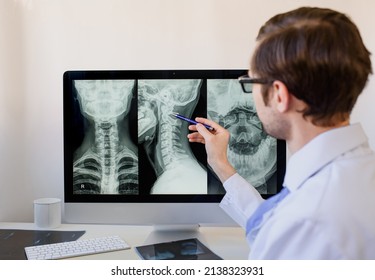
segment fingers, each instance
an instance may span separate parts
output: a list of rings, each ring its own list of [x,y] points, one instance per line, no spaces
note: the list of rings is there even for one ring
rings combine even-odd
[[[217,129],[221,127],[215,122],[211,120],[209,120],[205,118],[198,117],[194,119],[196,120],[194,121],[198,121],[196,122],[211,126],[213,128],[216,130]]]
[[[213,135],[211,131],[206,128],[203,124],[200,123],[196,125],[197,132],[206,140],[207,139]]]
[[[224,130],[224,128],[223,128],[215,122],[204,118],[203,118],[198,117],[194,119],[199,123],[195,125],[189,125],[189,130],[194,131],[193,133],[188,134],[188,138],[190,142],[194,142],[206,144],[210,138]],[[203,125],[208,125],[212,127],[214,130],[209,130]]]
[[[205,144],[205,140],[200,133],[196,132],[192,133],[191,133],[187,135],[189,142],[192,142]]]
[[[205,140],[203,136],[198,132],[196,125],[189,125],[189,127],[188,127],[190,131],[194,131],[193,132],[187,135],[189,142],[196,143],[200,143],[205,144]]]

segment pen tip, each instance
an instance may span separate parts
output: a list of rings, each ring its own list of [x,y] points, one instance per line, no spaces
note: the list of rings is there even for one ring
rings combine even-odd
[[[180,113],[173,112],[169,113],[174,116],[180,115],[178,114]]]

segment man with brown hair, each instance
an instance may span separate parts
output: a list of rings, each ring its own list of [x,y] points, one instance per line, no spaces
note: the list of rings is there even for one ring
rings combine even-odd
[[[263,200],[256,190],[238,174],[228,161],[226,152],[230,135],[228,131],[214,122],[198,117],[196,121],[212,126],[215,130],[211,132],[200,124],[189,127],[193,132],[187,136],[191,142],[205,143],[208,156],[208,162],[223,183],[227,192],[220,206],[245,229],[250,246],[249,258],[256,259],[375,259],[375,225],[373,218],[375,211],[375,154],[369,147],[366,135],[359,124],[350,124],[350,113],[359,95],[365,86],[372,71],[369,51],[364,46],[358,29],[346,15],[329,9],[304,7],[272,17],[259,31],[256,48],[251,60],[248,76],[239,79],[244,91],[253,95],[258,115],[266,132],[274,137],[285,140],[290,154],[282,191],[268,200]]]

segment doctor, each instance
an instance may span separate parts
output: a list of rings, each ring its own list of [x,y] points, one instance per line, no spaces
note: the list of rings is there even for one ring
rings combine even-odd
[[[369,52],[364,45],[358,29],[346,15],[327,9],[305,7],[272,17],[259,31],[256,49],[252,57],[248,76],[238,78],[244,91],[253,95],[258,115],[266,132],[274,137],[285,140],[290,154],[284,181],[284,189],[278,194],[267,200],[263,200],[256,190],[238,174],[228,161],[226,152],[230,135],[228,131],[214,122],[198,117],[196,121],[209,125],[216,130],[212,133],[201,124],[189,126],[192,131],[188,136],[190,142],[204,143],[208,156],[208,162],[222,181],[227,192],[220,206],[245,229],[250,247],[249,259],[375,259],[375,154],[369,147],[367,138],[360,124],[350,124],[350,113],[372,70]]]

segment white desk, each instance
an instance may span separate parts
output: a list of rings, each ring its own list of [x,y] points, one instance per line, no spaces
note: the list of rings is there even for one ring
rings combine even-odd
[[[109,225],[75,224],[64,224],[55,230],[60,230],[73,231],[84,230],[87,232],[80,238],[89,238],[112,235],[118,235],[126,241],[132,248],[127,250],[85,256],[74,258],[78,259],[115,260],[140,259],[133,247],[144,245],[147,238],[154,228],[150,226]],[[234,260],[247,259],[249,248],[246,241],[243,229],[239,227],[200,227],[200,240],[210,249],[225,260]],[[0,229],[19,229],[38,230],[33,223],[8,223],[0,222]]]

